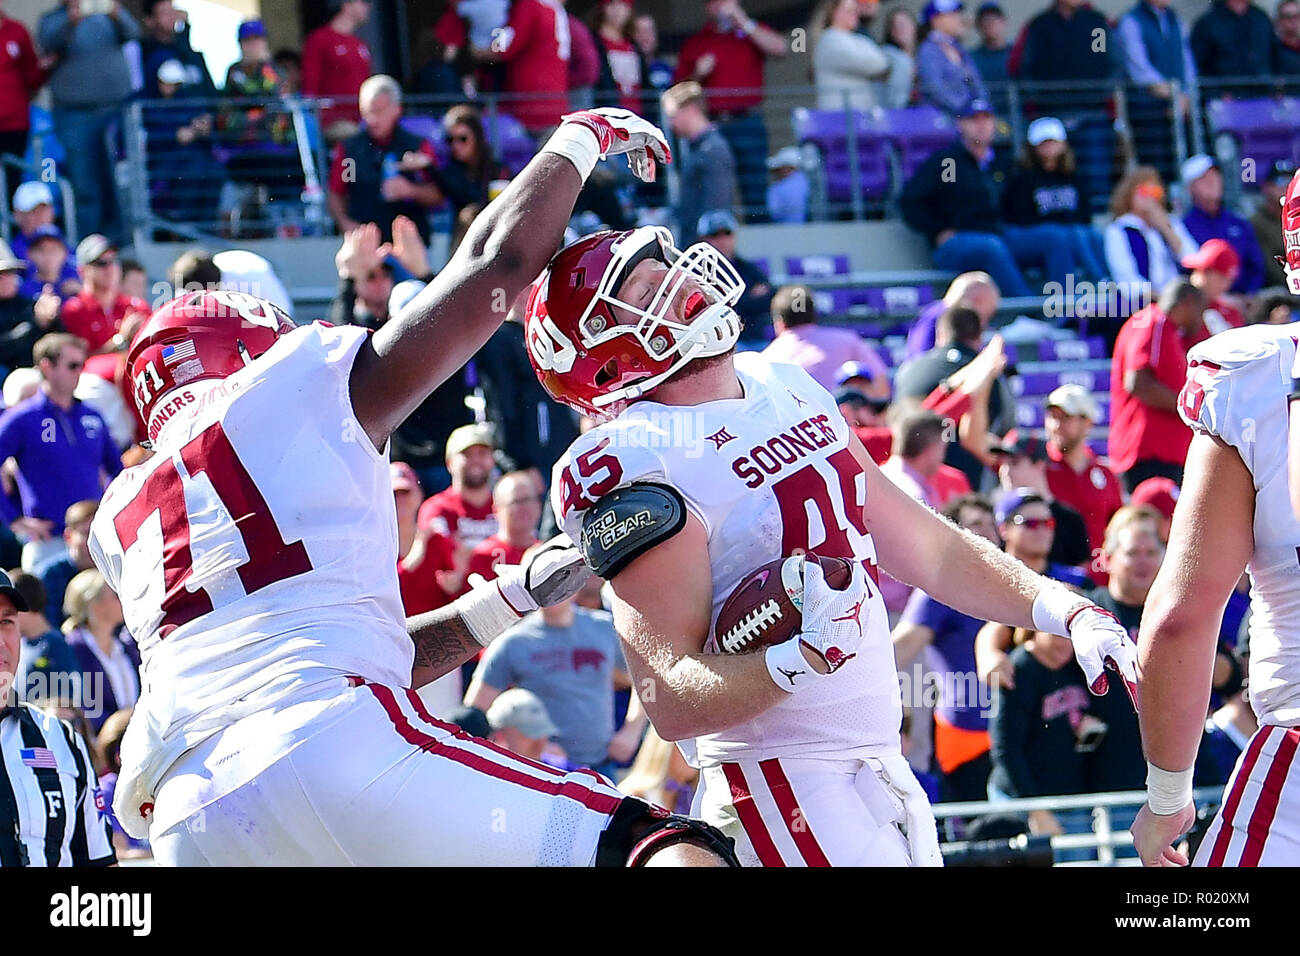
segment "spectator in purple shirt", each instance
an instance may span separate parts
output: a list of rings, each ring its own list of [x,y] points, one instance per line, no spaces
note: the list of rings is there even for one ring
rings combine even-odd
[[[1231,288],[1231,292],[1250,295],[1256,292],[1263,286],[1265,275],[1264,257],[1253,228],[1249,221],[1235,214],[1224,206],[1224,178],[1217,162],[1207,154],[1197,154],[1184,161],[1179,173],[1193,205],[1182,217],[1183,225],[1194,240],[1201,245],[1214,238],[1225,240],[1236,251],[1240,261],[1238,275]]]
[[[772,299],[771,312],[777,337],[761,353],[769,360],[799,365],[816,381],[829,391],[835,391],[838,370],[847,362],[860,362],[871,372],[873,379],[881,376],[888,377],[888,369],[875,349],[852,331],[818,326],[812,291],[805,286],[786,286],[777,290]]]
[[[930,29],[916,53],[916,77],[921,100],[955,116],[961,115],[974,100],[988,101],[988,93],[978,68],[970,54],[961,44],[960,39],[966,30],[961,0],[930,0],[923,9],[921,21]]]
[[[102,416],[73,396],[89,349],[83,339],[64,333],[51,333],[38,340],[32,353],[42,377],[40,392],[0,415],[0,463],[12,457],[17,463],[21,511],[10,498],[0,495],[0,515],[19,538],[25,541],[22,566],[28,571],[63,548],[62,536],[66,508],[79,500],[100,498],[108,482],[122,469],[120,456]]]

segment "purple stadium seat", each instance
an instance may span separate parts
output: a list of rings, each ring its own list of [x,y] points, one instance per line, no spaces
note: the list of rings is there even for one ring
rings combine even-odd
[[[786,271],[792,277],[825,277],[846,275],[850,273],[849,258],[847,254],[820,254],[816,255],[794,256],[786,257]]]
[[[826,181],[828,201],[841,203],[849,201],[852,194],[852,166],[849,153],[848,125],[845,110],[813,110],[801,107],[793,111],[793,123],[797,141],[815,144],[820,152]],[[853,117],[861,195],[868,200],[880,200],[888,194],[891,182],[887,139],[876,112],[855,111],[849,114]]]
[[[845,288],[813,290],[813,300],[815,308],[820,317],[846,314],[855,303],[853,290]]]
[[[931,153],[955,140],[957,135],[953,121],[944,113],[932,106],[920,106],[909,108],[882,111],[886,136],[898,152],[903,180],[910,178],[917,168]]]
[[[765,275],[770,275],[769,264],[769,259],[765,258],[757,258],[749,260],[755,267]]]
[[[1212,101],[1207,108],[1209,123],[1215,134],[1230,134],[1237,140],[1240,158],[1253,160],[1260,176],[1278,159],[1299,160],[1300,137],[1297,133],[1296,119],[1300,114],[1300,99],[1286,98],[1281,100],[1267,99],[1223,99]]]
[[[1022,372],[1008,382],[1014,395],[1021,396],[1045,396],[1062,384],[1079,384],[1095,393],[1107,393],[1109,389],[1109,372],[1105,370],[1092,371],[1080,370],[1047,371]]]
[[[483,121],[485,135],[501,163],[506,166],[512,176],[517,175],[536,153],[537,145],[517,119],[505,113],[484,114]]]
[[[1097,457],[1106,457],[1108,453],[1108,439],[1100,437],[1090,437],[1087,442],[1088,446]]]
[[[1089,359],[1105,358],[1105,340],[1101,337],[1090,337],[1083,339],[1059,340],[1041,340],[1038,344],[1039,358],[1043,361],[1079,361]]]
[[[874,287],[866,289],[866,303],[875,310],[883,314],[892,316],[903,315],[913,317],[919,309],[933,300],[934,296],[933,289],[927,285],[920,286],[904,285],[902,286]]]
[[[1041,403],[1037,401],[1022,400],[1017,402],[1015,411],[1016,423],[1019,428],[1042,428],[1045,412]]]
[[[400,122],[401,127],[407,131],[430,141],[437,146],[445,145],[445,138],[440,120],[436,117],[419,115],[404,115]],[[438,152],[442,156],[442,149]]]
[[[878,323],[870,322],[856,322],[851,327],[861,338],[878,339],[882,337],[884,330]],[[880,354],[884,357],[882,350],[877,349],[878,354]]]

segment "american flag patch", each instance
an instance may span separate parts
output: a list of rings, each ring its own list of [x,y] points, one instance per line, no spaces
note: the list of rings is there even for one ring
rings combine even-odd
[[[57,769],[57,765],[53,752],[48,748],[41,747],[37,748],[20,748],[20,760],[26,766],[37,768]]]
[[[169,366],[188,359],[196,358],[196,348],[193,340],[188,340],[179,344],[164,346],[161,354],[165,365]]]

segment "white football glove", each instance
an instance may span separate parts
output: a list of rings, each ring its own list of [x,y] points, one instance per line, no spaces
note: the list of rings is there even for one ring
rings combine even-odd
[[[1072,613],[1067,623],[1076,658],[1094,695],[1101,696],[1107,693],[1110,685],[1106,673],[1107,668],[1114,669],[1122,680],[1135,710],[1137,706],[1136,646],[1123,626],[1112,613],[1094,604],[1087,604]]]
[[[821,567],[817,561],[808,561],[805,557],[803,574],[802,629],[799,639],[801,644],[821,657],[831,674],[854,657],[864,638],[864,614],[868,613],[866,605],[871,593],[865,568],[860,561],[852,561],[852,577],[844,590],[836,590],[827,584]]]
[[[600,158],[616,155],[626,155],[633,174],[643,181],[652,182],[656,180],[657,164],[671,163],[671,151],[662,130],[634,113],[624,109],[603,107],[566,114],[561,119],[561,130],[566,123],[580,125],[594,132],[598,141]]]
[[[592,574],[581,553],[566,534],[561,533],[530,552],[521,565],[499,565],[495,568],[497,576],[494,582],[500,589],[503,596],[520,615],[546,607],[562,603],[577,594]],[[480,576],[472,575],[469,583],[474,587],[483,582]]]

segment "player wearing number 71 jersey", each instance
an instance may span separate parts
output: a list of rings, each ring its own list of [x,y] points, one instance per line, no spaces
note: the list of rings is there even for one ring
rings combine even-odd
[[[407,308],[371,336],[359,328],[293,327],[287,316],[267,301],[231,291],[187,294],[160,309],[140,330],[127,357],[136,397],[155,455],[113,481],[91,528],[93,558],[119,596],[143,656],[143,691],[123,742],[115,808],[128,833],[150,837],[158,861],[171,864],[421,864],[574,865],[685,862],[713,865],[734,859],[725,840],[706,827],[627,799],[592,771],[560,774],[432,719],[413,690],[459,665],[530,609],[571,596],[587,575],[573,547],[550,546],[441,611],[404,622],[396,574],[397,532],[387,457],[390,433],[431,391],[483,344],[504,316],[491,306],[504,292],[508,302],[536,276],[559,241],[583,182],[601,154],[627,153],[635,172],[647,177],[668,155],[659,130],[625,110],[575,113],[474,225],[448,266]]]
[[[526,314],[526,344],[539,379],[553,397],[604,421],[578,439],[556,466],[551,492],[562,525],[613,589],[615,617],[632,677],[658,732],[698,762],[703,776],[694,811],[735,839],[743,862],[754,865],[937,864],[939,859],[934,822],[925,797],[900,752],[900,695],[876,566],[973,616],[1070,636],[1095,691],[1104,692],[1106,663],[1113,660],[1127,682],[1134,679],[1131,642],[1119,623],[1093,604],[1036,574],[912,500],[881,474],[845,423],[832,397],[799,368],[734,353],[740,323],[733,308],[744,286],[727,261],[705,242],[678,251],[666,230],[651,227],[586,237],[559,253],[534,286]],[[774,559],[808,549],[855,560],[853,580],[844,592],[827,588],[815,562],[806,567],[802,635],[756,653],[721,654],[710,634],[722,604],[745,575]]]

